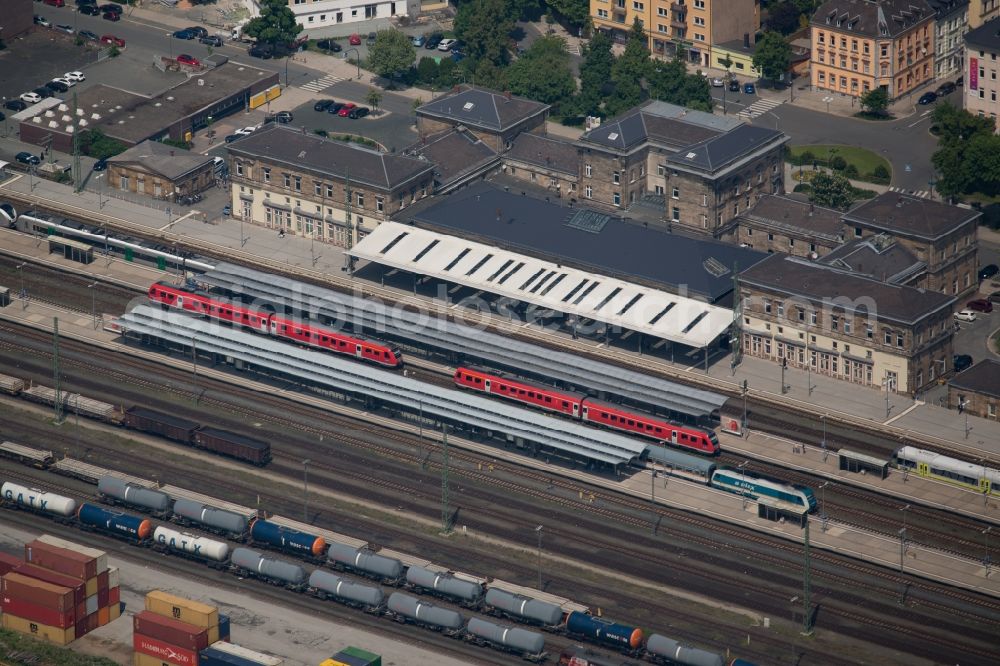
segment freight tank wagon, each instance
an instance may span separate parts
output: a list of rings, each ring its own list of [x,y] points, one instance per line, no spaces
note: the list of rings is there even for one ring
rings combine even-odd
[[[173,520],[180,525],[189,526],[195,526],[238,541],[244,540],[247,534],[249,523],[248,518],[237,513],[205,505],[186,499],[176,499],[173,506]]]
[[[225,543],[187,533],[183,533],[164,526],[157,526],[153,533],[153,541],[155,546],[162,550],[177,553],[189,558],[218,566],[223,565],[229,558],[231,548]]]
[[[487,611],[498,615],[502,615],[521,622],[536,624],[549,628],[554,628],[562,624],[563,610],[558,606],[496,588],[491,588],[486,591],[485,602]]]
[[[98,493],[101,499],[107,503],[134,507],[158,517],[164,518],[170,515],[171,498],[165,493],[129,483],[122,479],[111,475],[103,475],[98,482]]]
[[[78,510],[77,517],[81,525],[87,528],[135,543],[145,543],[152,535],[152,524],[148,519],[136,517],[120,512],[111,511],[94,505],[83,503]]]
[[[321,537],[281,526],[262,519],[255,519],[251,525],[250,536],[252,542],[263,544],[272,548],[308,558],[313,559],[322,557],[326,550],[326,541]]]
[[[411,622],[437,631],[441,631],[450,636],[459,636],[464,626],[464,619],[459,613],[448,609],[438,607],[408,595],[396,591],[388,599],[388,610],[401,622]]]
[[[483,596],[483,588],[481,584],[457,578],[450,573],[436,572],[416,565],[408,567],[406,575],[406,581],[410,586],[428,591],[450,599],[457,600],[468,606],[476,606]]]
[[[404,567],[400,560],[379,555],[366,548],[357,548],[344,544],[334,542],[329,545],[328,558],[331,565],[337,569],[347,569],[389,584],[397,584],[403,577]]]
[[[725,666],[723,656],[696,648],[686,646],[673,639],[657,634],[650,634],[646,644],[646,653],[648,658],[655,663],[683,666]]]
[[[512,627],[503,627],[481,619],[473,617],[468,622],[467,631],[471,641],[477,643],[484,644],[516,654],[527,660],[534,662],[542,661],[545,657],[544,649],[545,643],[543,636],[534,632]]]
[[[267,557],[255,551],[245,548],[235,548],[232,553],[231,563],[239,572],[248,574],[294,590],[299,590],[303,588],[307,578],[305,571],[301,566],[284,561]]]
[[[626,652],[638,650],[642,646],[643,632],[639,628],[618,624],[601,618],[597,618],[578,611],[573,611],[567,616],[566,629],[569,634],[580,636],[599,644],[617,648]]]
[[[315,569],[310,575],[308,582],[310,592],[319,598],[324,599],[331,598],[351,606],[363,609],[369,612],[376,612],[384,606],[384,594],[380,587],[363,585],[319,569]]]
[[[73,499],[6,481],[0,488],[0,496],[4,501],[18,507],[65,519],[72,518],[77,510],[77,502]]]

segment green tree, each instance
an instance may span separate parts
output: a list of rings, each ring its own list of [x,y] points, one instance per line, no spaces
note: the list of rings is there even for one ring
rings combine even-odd
[[[810,200],[819,205],[840,210],[845,210],[850,207],[853,202],[853,189],[848,179],[841,175],[822,172],[817,172],[811,181],[812,191]]]
[[[491,61],[484,59],[477,62],[468,59],[461,62],[464,63],[468,62],[466,82],[473,83],[479,86],[496,90],[505,90],[509,88],[508,78],[506,69],[498,66]]]
[[[768,31],[757,41],[753,57],[753,66],[762,72],[764,78],[774,81],[780,80],[785,73],[789,70],[791,54],[790,45],[780,33],[773,31]]]
[[[650,70],[650,54],[647,43],[647,38],[640,22],[637,18],[633,24],[626,42],[625,50],[616,60],[612,69],[612,80],[615,86],[615,95],[607,102],[610,115],[615,115],[635,106],[642,102],[645,96],[643,83]]]
[[[245,34],[260,43],[277,44],[287,44],[295,41],[298,34],[303,30],[303,26],[297,23],[296,18],[286,0],[260,0],[260,15],[250,20],[242,30]]]
[[[889,98],[887,90],[882,87],[876,87],[863,94],[859,101],[862,107],[869,113],[875,115],[884,115],[889,105]]]
[[[446,57],[439,62],[438,71],[438,85],[443,88],[449,88],[459,82],[461,77],[459,75],[457,63],[450,57]]]
[[[433,84],[437,83],[439,68],[437,61],[430,57],[424,56],[419,61],[417,65],[417,79],[420,83],[429,84]]]
[[[582,115],[599,115],[602,102],[612,89],[611,75],[615,60],[612,50],[611,40],[602,31],[597,31],[583,50],[583,59],[580,65],[580,91],[575,104],[578,113]]]
[[[526,53],[508,68],[507,73],[511,91],[528,98],[548,104],[559,104],[569,99],[576,92],[576,83],[570,65],[570,59],[565,40],[558,36],[553,35],[540,38],[533,43]]]
[[[684,63],[677,57],[667,62],[656,62],[650,69],[648,80],[650,97],[656,99],[702,111],[712,112],[713,106],[710,85],[706,78],[698,74],[688,74]]]
[[[374,42],[369,48],[368,65],[376,73],[381,76],[392,78],[408,69],[414,61],[415,53],[411,38],[399,30],[392,29],[378,31]]]
[[[377,110],[382,100],[382,94],[376,89],[370,86],[366,95],[366,101],[373,111]]]
[[[932,115],[932,122],[939,128],[938,150],[932,155],[932,161],[939,175],[936,189],[944,196],[952,196],[976,191],[982,182],[979,177],[980,165],[970,159],[973,145],[978,152],[982,146],[990,144],[977,141],[979,137],[993,137],[994,121],[990,118],[980,118],[946,102],[937,106]],[[989,167],[985,166],[982,172],[989,173]]]
[[[473,0],[459,6],[454,22],[454,30],[457,37],[465,42],[466,54],[475,61],[486,59],[499,66],[506,64],[508,57],[507,47],[510,33],[515,25],[515,20],[511,13],[511,5],[503,0]]]
[[[582,27],[586,24],[589,17],[589,0],[545,0],[548,8],[562,18],[567,23],[575,27]]]
[[[128,147],[120,141],[106,136],[100,128],[91,129],[80,133],[79,144],[80,150],[82,154],[98,159],[106,159],[124,152]]]
[[[802,11],[793,0],[782,0],[781,2],[773,3],[768,7],[768,18],[766,22],[766,29],[776,31],[784,35],[788,35],[795,32],[799,29],[801,18],[804,15]]]

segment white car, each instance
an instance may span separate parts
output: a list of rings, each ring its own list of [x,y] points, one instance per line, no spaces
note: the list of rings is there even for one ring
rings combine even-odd
[[[76,86],[77,82],[69,79],[63,78],[55,78],[51,81],[62,83],[68,87]]]
[[[446,52],[451,50],[457,41],[456,39],[444,39],[438,44],[437,50]]]
[[[65,73],[61,78],[68,81],[78,82],[82,82],[86,80],[86,76],[82,72],[76,71]]]
[[[977,315],[975,311],[968,309],[964,309],[954,314],[954,319],[957,321],[973,322],[977,320]]]
[[[42,97],[36,93],[32,92],[27,92],[20,95],[20,99],[26,103],[31,104],[35,104],[41,101]]]
[[[252,126],[236,129],[233,133],[238,136],[247,136],[253,133],[258,128]]]

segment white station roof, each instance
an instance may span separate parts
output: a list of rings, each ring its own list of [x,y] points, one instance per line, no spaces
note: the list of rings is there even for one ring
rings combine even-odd
[[[611,277],[579,270],[496,247],[395,222],[384,222],[348,252],[358,258],[496,294],[556,311],[575,315],[697,348],[706,347],[730,326],[733,315],[731,310]]]

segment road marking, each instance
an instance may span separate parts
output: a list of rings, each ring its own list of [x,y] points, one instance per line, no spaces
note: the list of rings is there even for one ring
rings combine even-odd
[[[318,93],[345,79],[344,77],[340,77],[332,74],[328,74],[321,78],[313,80],[297,87],[308,91]]]
[[[894,192],[908,194],[912,196],[923,198],[927,198],[930,196],[930,192],[925,190],[913,191],[915,190],[907,190],[903,188],[895,186],[892,186],[887,189],[891,192]]]
[[[883,422],[886,426],[901,418],[915,409],[925,404],[923,401],[915,401],[914,404],[909,407],[905,410],[893,417]]]
[[[906,127],[911,128],[919,124],[925,120],[929,119],[929,115],[933,111],[927,111],[922,114],[920,118]]]
[[[738,115],[749,118],[755,118],[783,104],[783,100],[765,99],[758,99],[745,109],[741,110]]]

